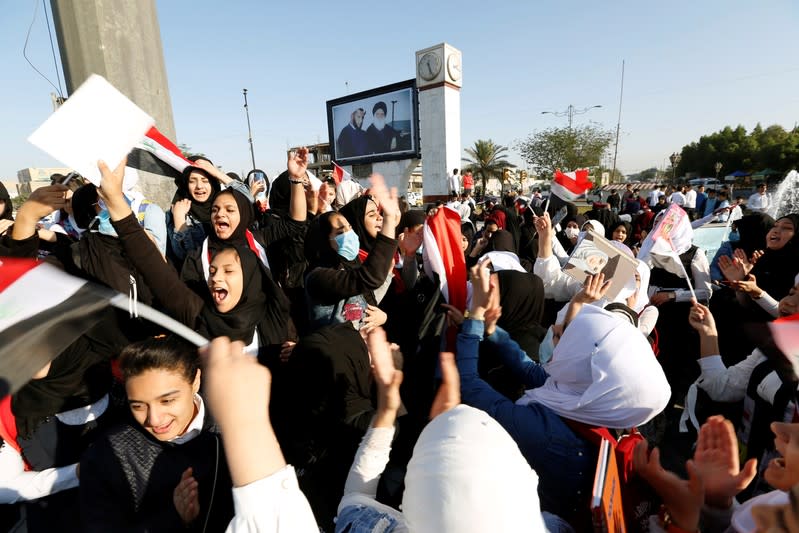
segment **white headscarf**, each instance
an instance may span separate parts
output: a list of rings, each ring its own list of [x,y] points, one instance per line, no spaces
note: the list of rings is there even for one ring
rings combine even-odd
[[[338,209],[345,205],[362,194],[364,188],[356,181],[351,179],[349,180],[344,180],[336,186],[336,197],[333,205]]]
[[[535,402],[542,404],[564,417],[591,425],[612,428],[631,428],[648,422],[665,408],[671,393],[669,384],[646,339],[637,328],[622,318],[593,305],[586,305],[568,326],[556,347],[553,356],[546,369],[550,376],[542,387],[526,391],[516,404],[525,405]]]
[[[640,284],[636,294],[635,304],[633,308],[639,315],[649,303],[648,290],[651,271],[649,267],[645,262],[637,261],[637,272],[640,278]]]
[[[504,429],[485,412],[462,404],[436,417],[426,426],[416,444],[406,472],[402,511],[413,533],[482,533],[492,531],[521,533],[546,531],[541,514],[537,493],[538,478],[522,455],[516,443]]]

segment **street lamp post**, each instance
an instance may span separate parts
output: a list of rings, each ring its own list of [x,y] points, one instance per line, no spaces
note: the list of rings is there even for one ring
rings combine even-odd
[[[716,175],[716,180],[718,181],[719,174],[723,166],[724,165],[720,162],[716,162],[714,166]]]
[[[676,187],[676,166],[680,163],[681,159],[681,155],[675,152],[668,156],[672,166],[672,185]]]
[[[597,108],[601,108],[601,105],[596,105],[579,109],[570,104],[565,111],[542,111],[541,114],[550,114],[554,115],[558,117],[568,117],[568,126],[571,130],[573,121],[573,116],[576,115],[584,114],[592,109]]]
[[[253,142],[251,128],[249,113],[247,98],[247,89],[245,88],[243,89],[244,101],[244,106],[247,120],[248,132],[248,139],[250,148],[252,163],[252,168],[255,169],[256,167],[254,153]]]

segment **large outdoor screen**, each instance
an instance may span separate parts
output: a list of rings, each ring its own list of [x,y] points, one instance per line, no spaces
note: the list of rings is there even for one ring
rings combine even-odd
[[[414,79],[327,101],[328,125],[332,160],[340,164],[357,164],[418,157],[419,151],[417,88]]]

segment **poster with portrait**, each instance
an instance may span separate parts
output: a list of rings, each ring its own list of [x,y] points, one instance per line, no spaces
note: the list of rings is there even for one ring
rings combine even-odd
[[[563,272],[580,282],[583,283],[588,276],[603,273],[606,280],[611,280],[611,285],[606,295],[607,299],[614,300],[625,287],[634,289],[637,264],[636,260],[611,244],[607,239],[589,229],[584,237],[577,245],[563,268]]]
[[[418,105],[415,79],[390,85],[328,101],[327,105],[329,137],[332,159],[339,164],[358,164],[418,157],[419,152],[418,131]]]

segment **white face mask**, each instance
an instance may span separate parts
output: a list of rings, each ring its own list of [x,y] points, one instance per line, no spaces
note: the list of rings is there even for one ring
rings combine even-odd
[[[568,227],[564,230],[565,235],[570,239],[574,239],[578,236],[580,232],[578,228]]]

